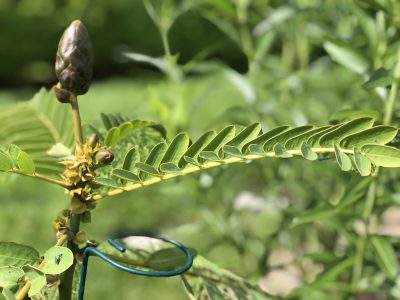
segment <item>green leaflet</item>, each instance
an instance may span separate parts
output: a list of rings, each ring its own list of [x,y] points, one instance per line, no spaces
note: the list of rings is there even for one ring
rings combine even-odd
[[[123,162],[122,169],[127,170],[129,171],[133,169],[136,163],[140,161],[140,156],[136,148],[137,147],[134,147],[130,148],[126,154],[125,154]]]
[[[241,151],[237,147],[228,145],[224,146],[223,147],[223,152],[231,156],[242,158],[244,157],[244,156]]]
[[[258,136],[261,131],[261,126],[259,123],[255,123],[250,125],[245,128],[237,135],[231,140],[229,141],[227,145],[235,147],[240,150],[246,143],[254,139]]]
[[[198,164],[197,159],[197,158],[199,154],[210,142],[216,135],[217,134],[213,131],[209,131],[204,134],[195,142],[190,146],[184,154],[184,156],[180,159],[179,164],[180,167],[183,168],[189,163],[194,164],[194,165]]]
[[[361,176],[367,176],[371,174],[371,168],[372,170],[371,162],[368,158],[361,154],[360,150],[356,148],[354,151],[353,164],[354,162],[355,169],[359,172]]]
[[[382,115],[379,111],[373,110],[355,110],[347,109],[345,110],[337,111],[329,117],[329,121],[341,121],[339,122],[347,121],[353,119],[359,118],[368,117],[375,119],[376,121],[380,121],[382,119]]]
[[[141,171],[149,175],[154,176],[159,176],[161,175],[158,170],[154,167],[148,164],[139,162],[135,164],[135,167],[139,169]]]
[[[313,127],[312,125],[305,125],[307,126],[302,126],[291,129],[280,134],[268,140],[264,145],[264,149],[267,153],[268,152],[272,151],[276,143],[281,143],[283,144],[290,139],[306,132],[314,128]]]
[[[190,274],[185,274],[181,276],[186,291],[191,299],[199,299],[222,300],[226,299],[237,300],[271,300],[273,298],[251,283],[227,270],[221,268],[200,256],[197,256],[191,269]],[[213,280],[213,278],[218,278],[218,281]]]
[[[310,209],[299,216],[296,216],[292,221],[290,225],[293,228],[298,226],[314,222],[323,221],[336,214],[338,210],[334,207],[330,205],[326,204],[323,205],[312,209]]]
[[[395,83],[395,78],[391,75],[389,71],[384,68],[380,68],[374,72],[368,80],[363,85],[364,88],[369,89],[373,89],[379,87],[385,87],[392,84],[394,81]]]
[[[370,242],[375,253],[375,258],[377,263],[389,279],[393,280],[397,277],[399,270],[398,260],[395,252],[392,245],[388,240],[383,237],[378,236],[374,236],[370,238]]]
[[[374,124],[374,119],[370,118],[362,118],[356,119],[345,123],[333,131],[329,132],[322,136],[319,142],[320,146],[325,147],[331,147],[335,144],[339,143],[348,136],[370,128]]]
[[[222,161],[222,160],[215,152],[211,151],[203,151],[198,155],[202,158],[206,160],[213,161]]]
[[[398,129],[390,126],[377,126],[358,133],[350,135],[345,138],[340,142],[340,146],[344,148],[348,148],[359,147],[368,144],[378,144],[383,145],[393,140],[398,133]]]
[[[111,147],[115,145],[118,141],[120,138],[120,129],[117,127],[112,127],[107,133],[105,138],[105,142],[104,142],[106,146]]]
[[[245,153],[251,145],[261,145],[268,141],[270,139],[286,131],[291,127],[287,126],[281,126],[276,128],[275,128],[265,133],[251,141],[250,141],[242,148],[243,153]]]
[[[387,167],[391,168],[400,167],[400,150],[396,148],[388,146],[378,145],[365,145],[361,147],[361,152],[373,162],[376,166]]]
[[[74,258],[72,251],[66,247],[54,246],[45,252],[44,257],[45,264],[41,271],[46,274],[55,275],[61,274],[69,268],[73,264]]]
[[[40,259],[40,256],[37,250],[29,246],[19,244],[11,242],[0,242],[0,267],[9,266],[21,267],[25,265],[34,265],[38,263]]]
[[[179,249],[174,247],[175,248],[169,248],[161,249],[150,254],[145,263],[152,269],[160,271],[165,271],[177,269],[177,268],[183,266],[187,262],[187,258],[184,252]],[[190,251],[194,258],[197,254],[197,251],[194,249],[190,249]]]
[[[11,288],[18,285],[20,279],[23,279],[24,275],[24,272],[19,268],[11,266],[8,266],[4,267],[0,267],[0,287],[7,288]]]
[[[343,171],[350,171],[352,167],[351,159],[349,158],[347,154],[343,153],[337,145],[334,145],[335,151],[335,156],[338,164]]]
[[[44,273],[40,270],[31,266],[24,266],[23,269],[25,273],[25,274],[29,279],[31,286],[28,293],[29,297],[31,297],[39,293],[41,290],[46,284],[46,277]]]
[[[113,169],[112,171],[112,175],[118,178],[125,180],[136,182],[141,182],[140,178],[135,174],[127,170],[121,169]]]
[[[320,141],[321,137],[328,133],[333,131],[337,129],[339,127],[343,125],[344,124],[336,124],[336,125],[328,127],[328,128],[320,132],[316,133],[308,138],[307,143],[310,147],[319,147],[320,145]]]
[[[10,157],[4,153],[0,151],[0,171],[6,172],[12,169],[13,165],[13,163]]]
[[[33,175],[35,172],[35,165],[32,159],[26,152],[22,151],[21,151],[18,156],[17,159],[17,163],[18,167],[22,173],[30,175]]]
[[[368,70],[369,66],[369,62],[359,50],[351,45],[343,42],[337,39],[330,38],[326,38],[326,41],[323,46],[333,60],[346,68],[351,70],[359,74],[364,74]]]
[[[153,147],[153,148],[150,152],[150,153],[145,162],[147,164],[154,167],[154,168],[158,168],[159,165],[167,149],[167,145],[163,142],[162,142]]]
[[[122,186],[119,183],[111,179],[107,178],[97,177],[94,182],[99,185],[109,187],[115,188],[119,188]]]
[[[307,144],[303,143],[301,146],[301,151],[302,155],[305,159],[313,161],[314,160],[318,159],[318,155],[314,152],[312,150]]]
[[[274,150],[275,155],[278,157],[285,158],[289,158],[293,156],[287,152],[284,146],[280,143],[276,143],[273,150]]]
[[[113,127],[117,125],[113,125],[112,122],[111,117],[109,117],[109,115],[102,113],[101,114],[101,119],[105,128],[108,130],[109,130]]]
[[[217,153],[222,147],[223,146],[234,137],[235,133],[235,127],[233,126],[228,126],[220,131],[217,135],[203,150],[204,151],[211,151],[215,153]]]
[[[331,127],[332,126],[326,126],[322,127],[316,128],[299,135],[292,138],[287,141],[284,145],[287,150],[298,149],[300,149],[303,143],[307,142],[307,141],[309,138],[310,137]]]
[[[180,133],[173,139],[165,153],[160,163],[161,164],[165,163],[169,163],[178,164],[179,160],[180,160],[187,150],[190,141],[188,135],[185,133]]]
[[[164,173],[171,174],[182,174],[182,172],[176,164],[172,163],[162,163],[160,166],[160,171]]]

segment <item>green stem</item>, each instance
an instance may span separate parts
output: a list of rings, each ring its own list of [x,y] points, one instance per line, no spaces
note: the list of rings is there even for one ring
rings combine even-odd
[[[61,283],[59,287],[59,300],[72,300],[72,288],[74,272],[76,264],[75,258],[73,263],[67,271],[63,273],[61,279]],[[80,223],[80,214],[72,214],[70,222],[70,229],[73,237],[79,231]],[[68,240],[67,247],[75,254],[80,249],[74,244],[73,240]]]
[[[373,174],[374,178],[372,182],[369,187],[362,217],[365,232],[363,232],[361,237],[358,241],[356,247],[355,261],[353,269],[352,284],[352,288],[355,293],[357,290],[357,285],[361,278],[362,274],[365,250],[365,248],[369,234],[368,231],[368,225],[370,217],[374,209],[375,202],[376,198],[377,188],[377,177],[379,173],[379,168],[377,168]],[[390,125],[392,120],[395,103],[398,94],[398,90],[399,86],[397,81],[400,76],[400,48],[397,53],[397,63],[394,70],[393,74],[396,80],[391,86],[390,92],[386,103],[383,122],[384,125]]]
[[[76,264],[76,260],[74,258],[74,262],[68,270],[62,274],[61,279],[61,283],[59,287],[59,294],[60,300],[72,300],[72,288],[74,272]],[[70,101],[72,108],[73,116],[74,132],[76,148],[80,149],[83,142],[83,137],[80,116],[78,103],[76,95],[72,95]],[[73,243],[73,238],[79,230],[80,226],[80,221],[81,217],[80,214],[73,214],[71,215],[69,231],[72,237],[67,243],[67,247],[73,252],[74,256],[78,252],[79,248]]]
[[[38,173],[31,175],[24,173],[17,169],[13,169],[9,171],[9,172],[26,176],[33,178],[35,178],[48,182],[58,185],[65,188],[71,187],[70,186],[62,181],[57,180],[40,174]]]
[[[79,110],[79,108],[76,95],[72,95],[70,99],[71,107],[72,105],[73,121],[74,129],[75,143],[77,147],[80,147],[83,143],[83,138],[81,122]]]

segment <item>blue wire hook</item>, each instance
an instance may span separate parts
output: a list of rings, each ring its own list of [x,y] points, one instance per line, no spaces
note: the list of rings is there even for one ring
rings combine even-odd
[[[190,269],[193,263],[193,256],[189,249],[180,243],[174,240],[167,238],[156,238],[172,244],[184,252],[187,258],[185,265],[176,270],[170,271],[145,271],[127,266],[116,261],[110,258],[108,255],[93,247],[88,247],[84,250],[83,254],[83,258],[79,289],[78,296],[78,300],[83,300],[86,281],[87,270],[88,266],[88,261],[91,254],[99,257],[103,260],[115,267],[131,274],[150,277],[168,277],[180,275]],[[115,248],[121,252],[125,252],[126,248],[112,239],[109,239],[108,242]]]

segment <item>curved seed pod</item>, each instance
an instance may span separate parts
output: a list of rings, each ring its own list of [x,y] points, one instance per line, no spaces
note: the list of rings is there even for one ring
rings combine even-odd
[[[75,19],[64,32],[60,40],[56,54],[55,71],[61,86],[61,88],[77,95],[85,94],[88,91],[93,71],[93,62],[92,47],[88,33],[85,27],[81,21]]]
[[[113,153],[111,151],[104,149],[97,151],[95,158],[96,158],[96,164],[100,166],[103,166],[111,164],[112,160],[113,162],[114,157]]]

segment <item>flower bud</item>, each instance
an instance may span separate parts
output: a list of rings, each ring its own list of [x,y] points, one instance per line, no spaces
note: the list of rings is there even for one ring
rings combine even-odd
[[[112,160],[113,162],[114,157],[113,153],[111,151],[104,149],[97,151],[95,158],[96,158],[96,164],[100,166],[103,166],[111,164]]]
[[[71,96],[70,92],[66,90],[61,87],[60,83],[58,83],[55,87],[54,85],[54,89],[56,97],[60,102],[64,103],[68,103],[70,102],[70,98]]]
[[[92,148],[94,148],[97,144],[99,141],[99,139],[97,135],[96,134],[92,134],[87,141],[87,145],[91,147]]]
[[[60,40],[56,56],[55,71],[61,86],[61,88],[77,95],[85,94],[88,91],[93,71],[93,65],[92,48],[88,32],[80,20],[74,20],[64,32]]]

